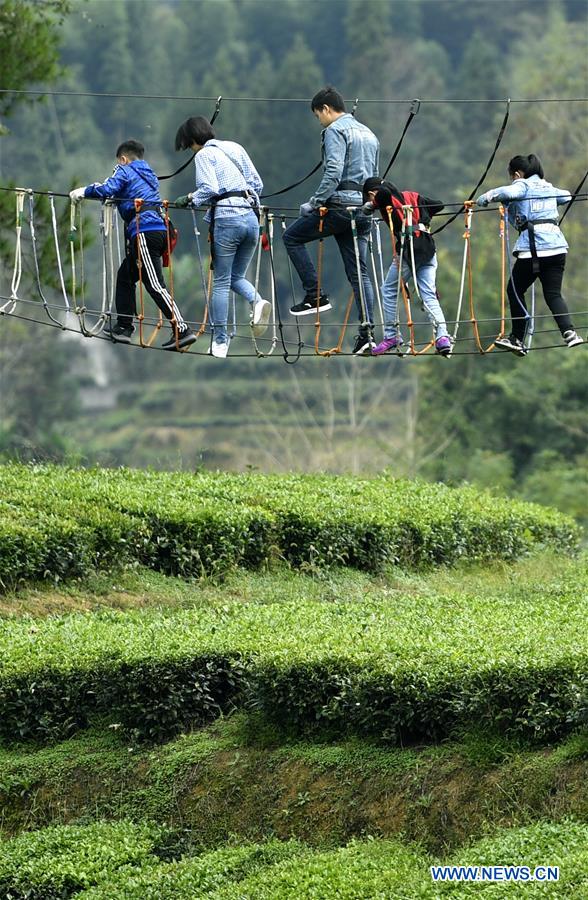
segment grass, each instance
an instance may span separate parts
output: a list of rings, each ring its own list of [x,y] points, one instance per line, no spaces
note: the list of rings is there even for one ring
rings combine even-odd
[[[35,751],[25,747],[0,751],[0,783],[1,827],[7,835],[53,823],[72,823],[104,818],[158,821],[188,831],[195,846],[213,847],[235,835],[235,840],[262,840],[273,835],[285,840],[293,836],[313,845],[332,846],[366,834],[387,837],[403,835],[437,853],[449,850],[493,826],[525,825],[545,816],[556,821],[568,815],[588,819],[588,799],[584,788],[588,777],[588,733],[578,733],[555,747],[537,749],[523,743],[478,730],[439,745],[406,749],[385,747],[357,738],[342,741],[304,740],[286,736],[255,715],[239,714],[160,746],[147,747],[126,741],[119,731],[97,729],[56,745]]]
[[[106,610],[202,608],[241,604],[286,603],[302,599],[319,602],[359,601],[374,596],[390,599],[403,596],[432,597],[460,593],[485,597],[504,592],[511,594],[564,594],[568,583],[588,562],[588,553],[577,560],[549,550],[524,557],[516,562],[497,560],[480,563],[462,562],[453,567],[440,566],[432,570],[412,572],[392,568],[376,575],[349,569],[336,568],[299,571],[279,563],[263,571],[232,570],[220,584],[215,578],[188,579],[167,575],[139,565],[117,573],[99,572],[82,579],[56,585],[45,582],[23,586],[0,595],[0,618],[15,619],[23,616],[37,618],[70,613]]]

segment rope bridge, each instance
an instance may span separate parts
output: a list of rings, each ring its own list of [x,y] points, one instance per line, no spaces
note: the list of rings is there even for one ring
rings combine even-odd
[[[116,272],[123,256],[118,218],[115,213],[116,197],[101,204],[99,225],[101,258],[101,300],[99,306],[87,307],[85,293],[84,220],[78,204],[70,205],[69,253],[62,253],[54,198],[69,198],[67,194],[0,187],[2,191],[13,191],[15,198],[15,249],[10,294],[0,294],[0,315],[81,334],[87,338],[112,341],[103,333],[113,315]],[[507,261],[510,257],[508,222],[503,205],[498,207],[501,270],[499,316],[481,319],[476,316],[472,254],[472,227],[474,215],[493,211],[489,208],[475,210],[472,200],[491,167],[506,130],[512,103],[586,103],[586,98],[507,99],[503,100],[361,100],[365,104],[410,104],[409,114],[385,173],[395,162],[407,133],[422,104],[506,103],[504,116],[492,152],[479,180],[464,202],[443,204],[456,210],[437,215],[448,219],[433,234],[441,231],[464,214],[462,266],[455,318],[446,323],[453,326],[451,355],[486,355],[495,350],[495,343],[505,332]],[[278,296],[274,235],[277,221],[282,231],[296,209],[264,205],[260,211],[260,234],[255,263],[255,288],[257,293],[265,267],[271,307],[269,338],[256,337],[251,327],[247,336],[238,332],[235,295],[232,295],[232,320],[229,338],[243,342],[243,352],[231,352],[232,357],[254,356],[261,358],[282,356],[286,363],[296,363],[301,356],[320,358],[351,355],[342,349],[354,298],[352,292],[341,323],[328,323],[340,327],[339,339],[332,348],[321,344],[322,321],[318,310],[323,266],[323,237],[319,239],[317,306],[313,341],[303,341],[299,321],[283,321]],[[35,196],[48,196],[51,227],[61,302],[49,303],[42,284],[35,217]],[[186,321],[196,333],[198,341],[182,353],[209,355],[200,339],[210,330],[212,270],[201,245],[201,234],[196,209],[191,209],[192,227],[205,303],[198,318]],[[386,354],[419,358],[434,348],[435,324],[432,339],[418,341],[415,329],[426,323],[413,319],[412,301],[404,280],[399,277],[397,302],[401,298],[410,339],[406,352]],[[45,316],[44,320],[28,314],[39,309],[39,301],[19,296],[23,265],[22,242],[25,201],[36,285]],[[389,228],[393,255],[402,273],[403,260],[408,260],[417,302],[423,307],[417,283],[413,242],[412,207],[404,205],[400,252],[397,256],[392,227]],[[379,321],[377,327],[385,326],[380,288],[385,272],[380,222],[373,220],[368,246]],[[153,341],[163,324],[161,312],[155,318],[145,314],[141,260],[139,248],[139,344],[124,345],[157,351]],[[98,96],[116,98],[216,101],[212,121],[219,115],[223,98],[173,97],[58,91],[13,91],[3,88],[0,93],[70,96]],[[552,315],[536,315],[533,285],[529,313],[520,301],[522,315],[527,320],[526,345],[530,349],[534,335],[559,333],[557,328],[536,329],[536,322]],[[361,274],[355,216],[357,208],[349,207],[358,275],[362,326],[369,324]],[[225,101],[308,103],[304,98],[239,98],[224,98]],[[286,193],[309,179],[320,167],[320,162],[307,175],[284,188],[261,197],[266,200]],[[588,199],[588,195],[580,192],[588,176],[586,172],[561,219],[566,216],[574,202]],[[169,290],[174,305],[174,275],[168,226]],[[289,290],[295,295],[293,272],[287,255]],[[167,227],[172,203],[163,200],[162,211]],[[158,177],[162,180],[174,177],[192,161],[192,157],[172,174]],[[554,349],[563,345],[558,342],[533,349]],[[588,310],[573,313],[585,322]],[[320,210],[321,231],[328,209]],[[137,220],[144,201],[136,201]],[[469,326],[471,334],[464,336],[463,326]],[[480,334],[480,326],[488,327],[488,334]],[[63,257],[68,256],[67,277]],[[461,316],[467,294],[467,311]],[[248,352],[244,349],[246,341],[252,344]],[[390,227],[392,207],[387,210]],[[353,115],[360,101],[355,98]],[[397,314],[396,329],[402,324]]]

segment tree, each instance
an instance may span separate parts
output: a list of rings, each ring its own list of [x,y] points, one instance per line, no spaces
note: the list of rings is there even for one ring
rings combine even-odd
[[[29,458],[41,456],[62,457],[66,445],[62,437],[61,423],[76,413],[76,388],[69,380],[69,365],[73,355],[54,334],[40,342],[34,327],[22,321],[2,318],[0,330],[0,451]],[[5,0],[0,6],[0,84],[23,90],[31,82],[52,82],[64,71],[59,64],[59,27],[70,7],[69,0],[45,0],[41,3],[24,0]],[[7,192],[0,195],[0,221],[4,224],[0,233],[0,270],[4,287],[14,254],[14,195]],[[54,272],[54,258],[47,198],[39,198],[36,204],[36,221],[41,270],[45,273]],[[23,232],[23,277],[18,296],[32,299],[35,294],[30,238],[24,227]],[[0,109],[5,116],[13,113],[22,96],[3,94],[0,98]],[[35,317],[36,307],[27,306],[26,314]],[[46,281],[48,290],[53,279],[49,276]]]
[[[59,28],[71,6],[71,0],[2,0],[0,7],[0,85],[20,91],[33,82],[52,83],[63,71],[59,62]],[[26,95],[10,94],[0,94],[0,115],[8,116],[20,102],[31,101]]]

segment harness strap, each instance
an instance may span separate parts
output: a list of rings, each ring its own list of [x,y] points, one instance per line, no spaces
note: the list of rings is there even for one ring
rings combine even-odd
[[[350,180],[344,180],[338,184],[336,190],[339,191],[351,191],[360,192],[363,190],[363,186],[357,182]]]
[[[538,219],[533,221],[528,220],[519,227],[519,234],[527,230],[529,234],[529,244],[532,260],[532,270],[533,274],[538,274],[540,269],[540,265],[536,247],[535,234],[535,226],[543,224],[558,224],[558,219]]]
[[[405,125],[397,145],[382,177],[382,180],[385,180],[387,174],[397,157],[407,131],[411,123],[420,110],[420,100],[417,98],[412,101],[408,118]]]

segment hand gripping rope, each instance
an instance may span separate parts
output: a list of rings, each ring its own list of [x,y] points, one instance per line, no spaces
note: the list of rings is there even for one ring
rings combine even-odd
[[[11,314],[15,309],[18,299],[18,291],[22,275],[22,248],[21,244],[22,234],[22,221],[25,191],[18,189],[15,193],[16,210],[15,223],[16,234],[15,255],[12,279],[11,284],[11,293],[10,297],[0,308],[0,314]]]

